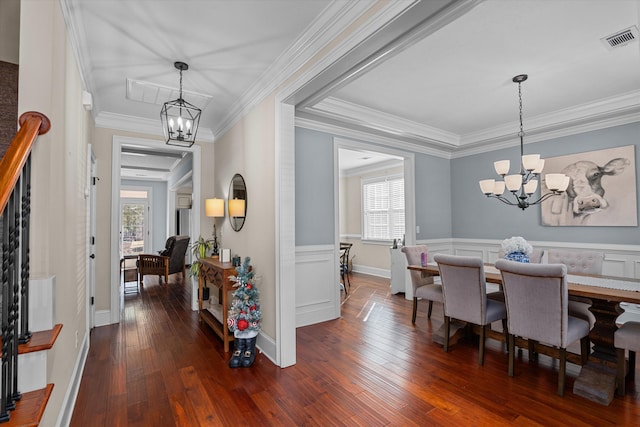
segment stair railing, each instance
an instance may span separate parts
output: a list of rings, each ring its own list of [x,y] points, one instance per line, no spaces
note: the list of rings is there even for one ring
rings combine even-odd
[[[15,409],[15,404],[21,397],[18,387],[18,345],[29,341],[31,334],[28,323],[29,303],[29,239],[31,152],[34,143],[38,135],[47,133],[50,128],[50,120],[44,115],[37,112],[25,112],[19,119],[20,128],[0,162],[0,211],[2,252],[2,259],[0,316],[2,339],[2,349],[0,391],[0,422],[8,421],[10,416],[8,411]]]

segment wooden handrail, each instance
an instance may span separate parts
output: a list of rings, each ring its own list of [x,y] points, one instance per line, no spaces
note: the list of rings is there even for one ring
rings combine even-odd
[[[22,114],[19,119],[20,128],[0,162],[0,212],[3,212],[8,202],[10,196],[19,178],[37,136],[47,133],[51,126],[50,120],[42,113],[30,111]]]

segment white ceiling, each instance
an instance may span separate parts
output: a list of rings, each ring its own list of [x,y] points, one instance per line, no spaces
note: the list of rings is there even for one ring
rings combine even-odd
[[[498,0],[472,1],[436,0],[417,2],[397,0],[383,6],[398,11],[404,7],[407,11],[392,22],[379,38],[371,38],[368,49],[376,55],[386,52],[382,61],[370,60],[355,73],[341,75],[341,84],[319,86],[312,103],[300,103],[297,113],[301,119],[359,130],[455,156],[462,151],[514,142],[518,127],[517,85],[510,78],[526,72],[530,79],[523,84],[524,129],[532,139],[546,131],[598,123],[602,126],[639,120],[640,114],[640,45],[637,41],[610,51],[600,39],[631,26],[640,27],[640,0]],[[175,96],[179,75],[172,63],[177,60],[188,62],[190,69],[184,73],[185,100],[203,100],[200,137],[211,140],[225,130],[252,101],[267,94],[294,72],[328,34],[337,33],[376,2],[372,1],[288,0],[162,0],[113,1],[61,0],[81,66],[81,73],[95,103],[93,112],[97,125],[138,127],[141,131],[156,129],[160,135],[159,105]],[[167,98],[148,103],[127,99],[127,85],[135,82],[158,87]],[[459,10],[448,14],[435,25],[433,18],[421,23],[417,15],[441,6]],[[408,25],[418,25],[426,37],[415,39],[416,29]],[[357,53],[356,49],[339,59],[347,61]],[[397,34],[406,30],[410,37]]]

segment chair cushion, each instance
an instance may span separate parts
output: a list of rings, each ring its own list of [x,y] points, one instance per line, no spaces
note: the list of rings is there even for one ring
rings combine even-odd
[[[506,305],[502,302],[487,298],[486,303],[486,324],[489,324],[495,321],[500,320],[506,317]]]
[[[441,285],[430,284],[432,285],[426,285],[418,287],[414,293],[414,297],[419,298],[427,299],[427,300],[439,302],[443,302],[442,289]]]
[[[588,335],[590,330],[589,323],[588,321],[571,316],[568,317],[567,343],[572,343]]]
[[[625,322],[615,333],[614,338],[614,344],[616,348],[627,349],[633,351],[640,351],[640,322]]]

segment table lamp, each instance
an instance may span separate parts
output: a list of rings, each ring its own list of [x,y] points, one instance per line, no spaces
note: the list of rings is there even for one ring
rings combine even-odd
[[[214,199],[205,199],[205,216],[213,218],[213,250],[212,255],[217,256],[219,252],[218,251],[218,247],[216,227],[215,218],[224,217],[224,199],[212,198]]]

